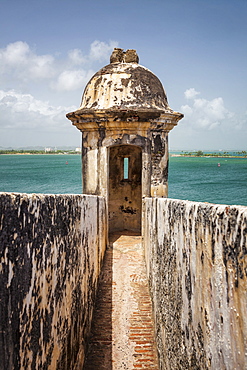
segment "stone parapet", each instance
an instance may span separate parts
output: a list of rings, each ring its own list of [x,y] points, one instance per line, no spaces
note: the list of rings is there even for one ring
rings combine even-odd
[[[105,220],[105,201],[102,197],[79,195],[56,195],[0,193],[0,254],[1,258],[0,273],[1,288],[0,293],[0,369],[51,369],[70,370],[81,369],[84,361],[84,353],[90,329],[93,309],[98,279],[106,245],[107,234]]]
[[[247,207],[220,205],[159,198],[154,199],[146,198],[143,202],[143,236],[148,276],[153,303],[156,326],[156,337],[160,360],[160,369],[247,369],[247,363],[247,256]]]

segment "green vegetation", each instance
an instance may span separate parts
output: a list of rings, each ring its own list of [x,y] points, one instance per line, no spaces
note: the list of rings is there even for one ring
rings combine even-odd
[[[202,156],[207,157],[239,157],[246,158],[247,156],[247,151],[227,152],[228,151],[216,152],[211,152],[209,153],[201,151],[203,150],[199,150],[197,151],[192,151],[190,152],[186,151],[182,151],[179,155],[183,156],[202,157]],[[54,154],[54,155],[59,154],[80,154],[82,153],[74,150],[49,150],[51,151],[32,149],[33,150],[24,149],[18,150],[10,149],[12,150],[6,149],[4,150],[0,150],[0,155],[7,154],[43,154],[47,155]]]
[[[196,156],[203,156],[204,155],[203,151],[200,150],[196,152],[195,155]]]
[[[188,156],[203,157],[201,156],[208,157],[245,157],[243,158],[247,157],[247,151],[228,152],[227,151],[221,152],[204,153],[203,151],[199,150],[198,151],[188,152],[186,152],[182,151],[180,155],[183,156]]]
[[[41,150],[17,150],[11,149],[13,150],[9,150],[5,149],[7,150],[0,150],[0,155],[7,154],[43,154],[47,155],[54,154],[80,154],[82,153],[72,150],[54,150],[49,151]]]

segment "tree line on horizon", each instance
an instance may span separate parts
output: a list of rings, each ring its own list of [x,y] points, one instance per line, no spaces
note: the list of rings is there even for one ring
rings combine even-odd
[[[74,150],[52,150],[48,151],[44,150],[33,149],[27,150],[29,149],[2,149],[4,150],[0,150],[0,155],[3,154],[81,154],[81,153]],[[182,156],[194,156],[199,157],[203,156],[214,157],[229,157],[233,156],[242,157],[247,157],[247,151],[242,151],[230,152],[226,151],[222,152],[214,152],[210,153],[201,151],[203,150],[199,150],[197,151],[181,151],[180,154]]]
[[[216,157],[227,157],[236,156],[247,157],[247,151],[242,151],[230,152],[226,151],[222,152],[218,152],[206,153],[201,150],[197,150],[199,151],[186,152],[182,151],[181,154],[183,156],[194,156],[199,157],[203,156]]]

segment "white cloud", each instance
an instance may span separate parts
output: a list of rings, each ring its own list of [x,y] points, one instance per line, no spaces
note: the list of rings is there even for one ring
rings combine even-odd
[[[191,116],[193,113],[193,109],[188,105],[184,105],[181,107],[181,111],[182,110],[185,117],[186,120],[186,117]]]
[[[197,92],[194,88],[191,88],[187,89],[184,93],[184,94],[187,100],[188,99],[192,99],[196,97],[196,96],[200,94],[200,92]]]
[[[14,90],[4,91],[0,89],[0,101],[1,119],[0,124],[1,128],[16,129],[22,128],[23,129],[33,129],[37,128],[43,130],[55,130],[59,131],[61,128],[66,127],[69,123],[65,115],[67,113],[76,109],[75,105],[70,107],[53,106],[47,102],[36,99],[30,94],[25,94],[19,93]]]
[[[17,41],[17,42],[9,44],[6,48],[0,49],[1,74],[2,73],[14,74],[14,77],[24,81],[30,79],[34,80],[51,78],[55,74],[54,63],[54,57],[50,55],[37,55],[32,51],[27,43],[21,41]]]
[[[116,41],[111,41],[108,43],[95,40],[90,47],[90,51],[88,55],[84,55],[80,49],[74,49],[69,51],[68,56],[70,64],[70,68],[62,71],[57,77],[56,81],[52,81],[51,86],[54,89],[58,91],[70,91],[75,90],[80,88],[82,90],[85,85],[89,80],[95,72],[91,69],[74,69],[74,65],[80,65],[89,64],[96,61],[101,61],[109,59],[109,57],[113,49],[119,45]]]
[[[73,49],[68,52],[69,61],[70,60],[72,64],[77,65],[79,65],[85,63],[87,59],[84,55],[83,57],[82,51],[79,49]]]
[[[96,40],[91,44],[89,58],[96,61],[102,61],[107,60],[107,59],[113,50],[114,48],[118,46],[118,42],[114,41],[110,41],[109,44]]]
[[[195,128],[207,129],[211,130],[218,126],[219,126],[227,120],[232,119],[234,115],[229,111],[225,108],[223,99],[220,97],[209,100],[202,98],[197,98],[195,97],[201,93],[195,91],[194,87],[186,90],[184,94],[186,98],[192,100],[191,104],[182,105],[181,110],[185,116],[184,120],[188,122],[191,126]]]
[[[108,43],[96,40],[91,45],[88,54],[84,54],[78,47],[70,51],[63,59],[60,55],[59,59],[56,54],[52,55],[38,55],[26,42],[20,41],[15,42],[8,45],[4,48],[0,49],[0,65],[1,63],[0,75],[2,75],[2,88],[8,87],[16,88],[18,83],[27,90],[30,85],[38,80],[39,86],[46,83],[46,88],[50,88],[60,92],[79,89],[83,90],[85,84],[93,74],[92,65],[97,62],[109,61],[109,57],[114,47],[119,44],[115,41],[111,41]]]
[[[75,90],[80,88],[82,90],[84,85],[85,85],[92,76],[94,72],[91,70],[85,71],[87,70],[66,70],[64,71],[58,76],[57,81],[52,83],[51,85],[53,89],[60,91],[70,91]]]
[[[48,55],[45,55],[41,56],[34,56],[32,62],[32,63],[29,68],[31,75],[34,79],[46,79],[51,77],[55,75],[54,63],[54,59],[52,56]]]
[[[40,54],[24,41],[17,41],[0,49],[0,77],[1,81],[0,100],[0,145],[29,145],[30,139],[34,146],[43,143],[55,143],[49,145],[55,145],[59,142],[67,145],[66,143],[78,142],[79,132],[71,127],[71,123],[66,117],[66,113],[76,110],[78,106],[72,105],[75,100],[79,100],[85,85],[94,73],[93,69],[100,69],[102,61],[108,61],[113,48],[117,46],[117,42],[111,41],[109,43],[98,41],[92,43],[87,53],[77,48],[70,50],[65,56],[56,52],[49,54]]]
[[[0,57],[3,64],[7,64],[10,66],[16,66],[19,64],[25,64],[27,60],[30,50],[28,44],[24,42],[18,41],[19,42],[12,43],[8,45],[5,49],[1,49],[0,52]]]
[[[84,55],[82,51],[81,50],[77,48],[69,51],[68,54],[69,61],[74,65],[79,65],[86,64],[94,62],[100,62],[109,60],[110,55],[115,47],[118,47],[118,42],[116,41],[111,41],[108,43],[97,40],[95,40],[90,46],[90,50],[88,55]]]

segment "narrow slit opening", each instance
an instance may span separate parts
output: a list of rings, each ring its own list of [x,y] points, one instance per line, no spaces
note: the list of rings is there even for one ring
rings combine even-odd
[[[128,157],[124,157],[124,163],[123,161],[124,165],[124,180],[128,180],[129,178],[129,159]]]

